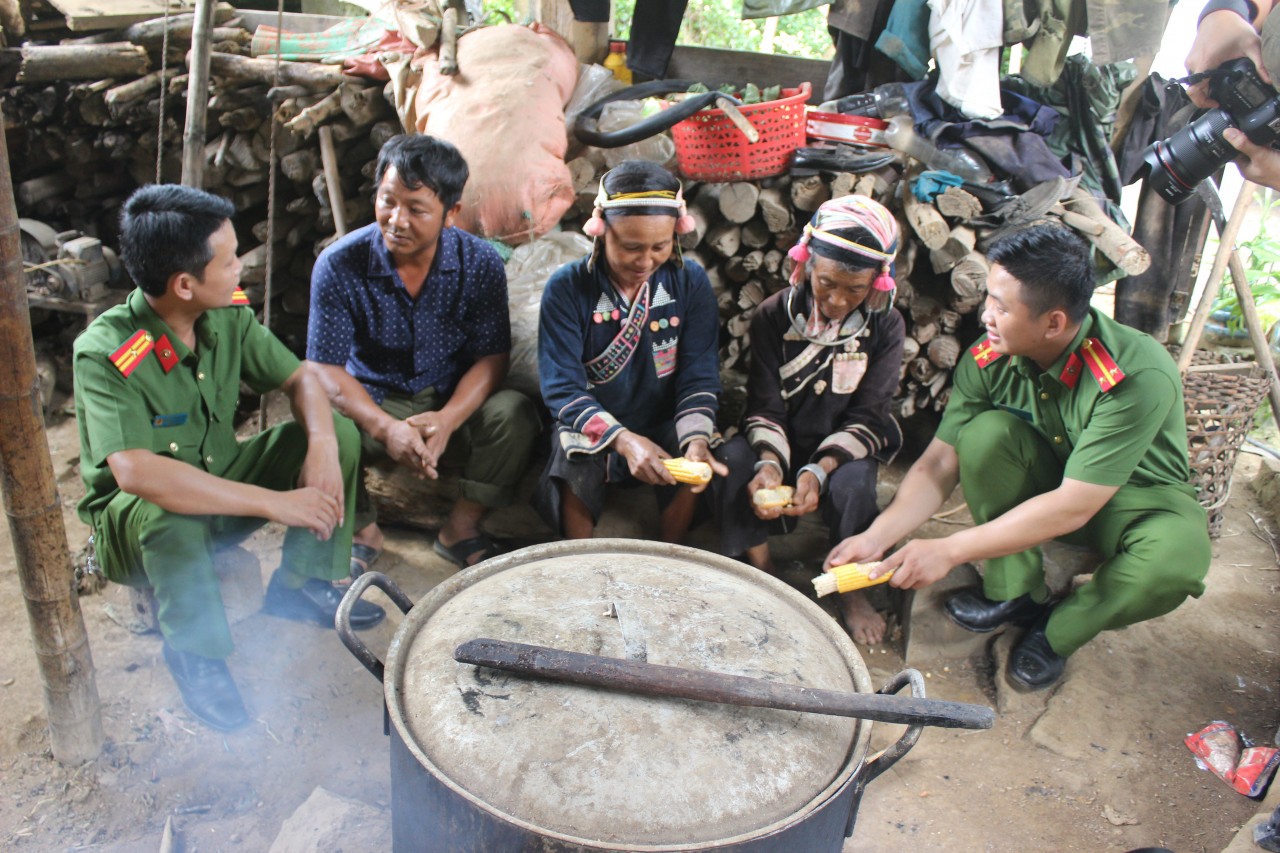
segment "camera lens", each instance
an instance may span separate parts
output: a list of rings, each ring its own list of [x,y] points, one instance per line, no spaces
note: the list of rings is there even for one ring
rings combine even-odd
[[[1237,156],[1238,152],[1224,140],[1223,131],[1234,124],[1231,116],[1223,110],[1213,109],[1165,140],[1154,143],[1144,154],[1147,179],[1160,196],[1172,204],[1180,203],[1190,196],[1198,184]]]

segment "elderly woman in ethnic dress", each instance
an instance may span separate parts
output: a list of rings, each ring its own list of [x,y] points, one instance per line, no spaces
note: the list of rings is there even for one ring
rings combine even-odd
[[[891,414],[891,399],[898,385],[903,352],[904,320],[892,305],[895,285],[889,269],[898,245],[898,224],[883,206],[868,198],[854,195],[833,199],[821,205],[790,254],[795,263],[789,288],[772,295],[758,307],[750,327],[751,355],[747,404],[741,433],[716,452],[730,470],[728,477],[712,486],[723,551],[769,573],[774,570],[767,539],[770,531],[789,530],[798,517],[820,510],[833,545],[869,526],[877,514],[875,485],[880,464],[889,462],[901,446],[901,430]],[[848,629],[855,640],[868,645],[882,640],[886,622],[859,591],[842,595],[841,608]],[[790,506],[761,507],[752,500],[756,492],[792,483],[795,490]]]
[[[542,394],[554,421],[551,456],[533,497],[542,518],[567,538],[590,538],[603,508],[606,483],[647,484],[658,487],[663,541],[677,542],[685,536],[702,486],[679,486],[661,460],[677,456],[708,463],[722,477],[727,471],[710,450],[720,440],[715,424],[720,386],[718,354],[719,310],[705,272],[697,263],[681,260],[676,236],[694,227],[684,205],[680,182],[662,167],[643,161],[625,161],[604,176],[593,214],[583,231],[595,239],[592,255],[562,267],[548,280],[540,306],[539,371]]]

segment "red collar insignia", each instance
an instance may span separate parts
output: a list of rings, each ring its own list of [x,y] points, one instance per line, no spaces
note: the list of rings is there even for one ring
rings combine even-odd
[[[166,334],[161,336],[156,342],[155,349],[156,356],[160,363],[166,374],[179,362],[179,358],[174,348]]]
[[[983,340],[972,347],[970,351],[979,367],[983,368],[1002,357],[1003,353],[995,352],[989,341]]]
[[[245,291],[239,288],[236,288],[233,293],[231,303],[234,306],[239,306],[250,305],[250,301],[248,296]]]
[[[1074,389],[1079,380],[1082,369],[1082,361],[1079,355],[1073,352],[1069,356],[1063,370],[1058,377],[1059,381],[1068,387],[1068,389]]]

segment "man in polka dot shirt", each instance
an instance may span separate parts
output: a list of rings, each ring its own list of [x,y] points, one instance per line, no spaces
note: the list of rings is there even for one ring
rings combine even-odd
[[[365,465],[390,458],[425,478],[437,479],[441,464],[461,464],[460,495],[434,545],[437,553],[459,566],[472,565],[496,553],[494,543],[479,530],[486,511],[510,502],[541,427],[535,406],[519,392],[499,389],[507,373],[511,344],[505,271],[496,250],[482,240],[452,227],[469,170],[458,150],[445,141],[418,134],[394,137],[381,150],[376,168],[375,222],[345,236],[320,254],[313,271],[307,357],[321,366],[333,405],[361,428]],[[363,483],[357,496],[353,575],[367,568],[381,551],[383,537]]]

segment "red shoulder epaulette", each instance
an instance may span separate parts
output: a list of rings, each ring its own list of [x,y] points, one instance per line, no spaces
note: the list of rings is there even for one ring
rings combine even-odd
[[[250,305],[250,301],[248,296],[245,291],[239,288],[236,288],[233,293],[231,303],[234,306],[241,306]]]
[[[972,347],[970,351],[979,367],[982,368],[999,359],[1004,354],[995,351],[988,340],[983,340]]]
[[[1125,375],[1104,347],[1100,340],[1096,338],[1088,338],[1083,342],[1080,353],[1084,361],[1099,384],[1100,389],[1104,392],[1108,392],[1124,379]]]
[[[110,360],[125,377],[129,377],[132,372],[151,351],[153,347],[153,339],[149,332],[141,329],[137,331],[114,352],[110,355]]]

